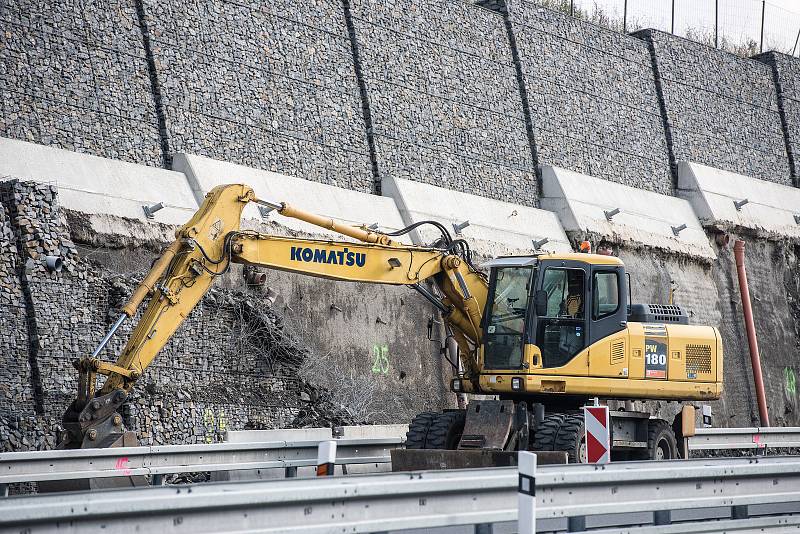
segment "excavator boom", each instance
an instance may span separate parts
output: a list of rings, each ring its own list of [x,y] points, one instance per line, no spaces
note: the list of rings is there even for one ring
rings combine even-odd
[[[74,362],[79,374],[78,396],[64,415],[65,438],[60,447],[65,448],[110,446],[120,441],[124,433],[121,416],[117,412],[136,382],[210,288],[215,278],[224,275],[235,262],[336,280],[409,286],[417,290],[439,308],[459,345],[463,365],[476,384],[479,376],[476,353],[481,339],[480,322],[488,286],[485,277],[471,266],[468,251],[462,242],[453,242],[444,228],[441,247],[409,246],[368,228],[345,225],[328,218],[302,211],[286,204],[259,200],[247,185],[222,185],[209,192],[200,208],[189,221],[176,232],[176,239],[158,259],[122,309],[122,314],[92,355]],[[285,216],[299,219],[358,241],[354,242],[276,236],[241,229],[241,214],[248,201],[258,203]],[[149,302],[115,364],[104,361],[98,357],[111,337],[127,318],[133,317],[148,296]],[[108,376],[101,388],[95,391],[96,374]],[[437,288],[434,293],[427,287],[428,282]]]

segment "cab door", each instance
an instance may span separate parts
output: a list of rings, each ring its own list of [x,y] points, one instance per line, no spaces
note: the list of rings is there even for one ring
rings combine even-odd
[[[542,355],[542,365],[540,372],[547,374],[565,374],[579,376],[585,376],[588,372],[588,363],[584,349],[588,346],[587,337],[587,305],[588,271],[585,263],[573,261],[542,261],[537,290],[545,292],[547,296],[546,313],[538,314],[532,323],[535,333],[531,337],[535,339]],[[581,358],[576,358],[582,353]]]
[[[591,273],[589,299],[590,305],[589,322],[589,340],[590,344],[589,359],[589,375],[595,377],[609,377],[628,378],[629,372],[630,342],[627,327],[627,281],[622,268],[613,266],[592,266]]]

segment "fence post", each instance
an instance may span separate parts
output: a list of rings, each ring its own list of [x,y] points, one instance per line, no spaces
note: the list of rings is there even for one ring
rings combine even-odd
[[[764,41],[764,33],[765,15],[765,11],[766,1],[762,0],[761,26],[760,39],[760,53],[763,53]]]
[[[317,465],[316,476],[332,476],[334,475],[336,456],[336,441],[330,440],[332,441],[321,441],[318,446]]]
[[[574,16],[574,0],[570,0],[570,15],[573,16]]]
[[[719,34],[719,26],[718,22],[719,6],[719,1],[715,0],[715,34],[714,32],[715,40],[715,48],[718,48],[719,38],[718,40]]]
[[[536,511],[535,488],[535,480],[537,461],[536,454],[526,451],[520,451],[518,454],[518,530],[519,534],[534,534],[536,531]]]
[[[672,0],[671,5],[671,32],[674,36],[675,32],[675,0]]]
[[[627,14],[628,0],[624,0],[623,21],[623,33],[627,33]]]

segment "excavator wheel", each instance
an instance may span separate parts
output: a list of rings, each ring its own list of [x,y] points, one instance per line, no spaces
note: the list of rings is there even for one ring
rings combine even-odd
[[[668,460],[678,458],[678,450],[677,441],[673,429],[666,421],[658,419],[649,420],[648,433],[648,448],[642,459],[655,460]]]
[[[534,435],[532,450],[545,451],[550,451],[554,450],[554,446],[557,434],[561,425],[567,416],[567,414],[561,413],[553,413],[547,415],[536,429]]]
[[[568,452],[568,463],[586,463],[586,449],[585,434],[584,417],[582,413],[575,413],[567,416],[559,428],[554,444],[554,450]]]
[[[440,414],[435,412],[424,412],[415,416],[409,425],[409,429],[406,435],[406,449],[425,449],[426,439],[430,428],[433,422],[437,419]]]
[[[453,450],[457,449],[464,430],[466,415],[464,410],[440,413],[429,427],[425,443],[425,448],[430,449],[440,449]]]

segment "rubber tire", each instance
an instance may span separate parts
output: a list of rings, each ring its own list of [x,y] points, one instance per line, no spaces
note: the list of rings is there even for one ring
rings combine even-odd
[[[568,415],[561,425],[557,434],[554,445],[554,450],[568,452],[568,463],[586,463],[585,450],[585,431],[584,417],[582,413]],[[584,445],[584,451],[583,455],[580,454],[581,445]]]
[[[409,425],[409,429],[406,435],[406,449],[424,449],[428,432],[432,424],[440,414],[435,412],[424,412],[415,416]]]
[[[425,444],[425,449],[436,449],[453,450],[457,449],[464,430],[466,415],[465,411],[452,411],[439,414],[430,426],[427,433]]]
[[[555,442],[560,426],[566,418],[568,414],[560,413],[553,413],[545,416],[544,420],[537,427],[534,433],[534,437],[532,450],[537,451],[553,451]]]
[[[654,460],[665,460],[678,458],[678,450],[677,441],[673,429],[666,421],[658,419],[649,420],[648,431],[648,446],[645,459]]]

